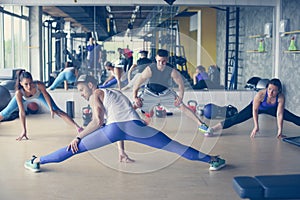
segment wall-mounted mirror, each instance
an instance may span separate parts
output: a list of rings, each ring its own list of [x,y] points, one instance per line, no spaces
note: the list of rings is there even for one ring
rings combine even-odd
[[[34,66],[32,52],[41,58],[42,67],[41,71],[43,80],[48,81],[52,72],[60,69],[65,61],[72,59],[85,70],[95,75],[100,81],[103,70],[103,63],[108,60],[114,63],[118,62],[119,57],[118,48],[130,49],[134,60],[138,59],[140,50],[145,50],[149,52],[148,56],[153,59],[157,48],[167,49],[171,56],[170,62],[181,72],[187,81],[192,84],[192,77],[197,66],[203,65],[207,73],[218,73],[208,77],[213,77],[216,85],[212,85],[210,89],[226,89],[230,90],[243,89],[249,79],[255,75],[263,78],[272,76],[274,68],[274,38],[272,37],[274,13],[274,8],[265,6],[209,6],[143,5],[117,6],[113,5],[97,6],[47,6],[33,7],[15,5],[11,6],[2,5],[0,11],[0,27],[6,27],[1,33],[3,43],[0,47],[0,68],[27,68],[31,70]],[[88,48],[89,38],[94,38],[99,47],[99,54],[94,52],[91,59]],[[87,59],[97,63],[97,65],[87,63]],[[267,25],[270,35],[265,34]],[[36,50],[41,47],[41,51]]]

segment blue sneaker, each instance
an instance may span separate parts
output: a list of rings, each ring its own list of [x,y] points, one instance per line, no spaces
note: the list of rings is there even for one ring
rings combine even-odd
[[[202,131],[200,132],[204,133],[205,136],[212,136],[213,134],[213,130],[210,128],[204,123],[202,124],[198,127],[199,131]]]
[[[27,170],[28,169],[33,172],[39,172],[40,170],[40,163],[38,162],[39,163],[34,163],[34,161],[37,157],[36,156],[32,156],[32,159],[30,160],[25,161],[24,166]]]
[[[209,170],[214,171],[216,171],[226,166],[226,162],[225,160],[220,158],[217,156],[216,157],[212,157],[212,160],[209,162],[210,166]]]

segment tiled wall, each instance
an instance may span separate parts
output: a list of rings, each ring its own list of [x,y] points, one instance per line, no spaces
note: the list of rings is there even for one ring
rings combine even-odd
[[[274,38],[264,38],[266,53],[246,53],[247,50],[257,49],[259,38],[250,38],[247,36],[262,34],[264,33],[264,26],[266,23],[273,22],[273,28],[274,30],[273,13],[274,11],[272,7],[263,7],[241,7],[241,20],[240,24],[244,29],[245,37],[241,37],[243,40],[243,52],[241,56],[244,60],[240,65],[244,68],[241,72],[243,77],[239,81],[246,83],[246,81],[253,76],[258,76],[264,78],[272,78],[274,75],[274,55],[272,52],[274,42]],[[299,107],[300,99],[299,87],[300,65],[300,53],[294,54],[288,53],[284,53],[288,48],[292,35],[287,35],[280,38],[280,56],[279,77],[284,86],[284,92],[286,96],[286,108],[300,115],[300,105]],[[289,31],[300,30],[300,4],[298,0],[282,0],[282,18],[289,20]],[[218,23],[217,28],[217,56],[217,63],[221,68],[221,78],[224,77],[224,66],[225,54],[224,50],[225,46],[224,44],[225,38],[225,12],[221,11],[218,11],[217,18]],[[300,50],[300,33],[296,34],[296,45]],[[244,84],[239,85],[239,89],[243,89]],[[221,83],[225,83],[223,79]]]
[[[260,38],[249,38],[249,36],[260,35],[264,33],[264,27],[265,23],[269,23],[273,21],[273,7],[240,7],[240,51],[241,51],[239,55],[241,60],[240,59],[239,64],[240,68],[238,73],[242,75],[238,80],[239,84],[238,89],[243,89],[246,84],[247,80],[254,76],[258,76],[264,78],[268,78],[272,77],[273,56],[272,55],[272,38],[264,38],[263,37],[266,51],[265,53],[255,53],[251,52],[249,53],[246,51],[253,50],[257,50]],[[224,11],[218,11],[217,18],[218,25],[217,32],[217,47],[218,51],[217,55],[217,64],[221,67],[221,71],[222,83],[224,83],[225,49],[225,44],[226,14]]]
[[[284,85],[284,91],[286,95],[286,106],[289,110],[294,112],[300,115],[300,95],[299,91],[300,87],[299,83],[300,73],[300,53],[296,54],[284,53],[288,48],[290,41],[292,35],[285,35],[287,36],[281,37],[280,58],[279,78],[281,79]],[[283,0],[283,5],[282,19],[288,19],[290,24],[289,31],[300,30],[300,5],[298,0]],[[300,33],[296,34],[296,46],[300,51]]]

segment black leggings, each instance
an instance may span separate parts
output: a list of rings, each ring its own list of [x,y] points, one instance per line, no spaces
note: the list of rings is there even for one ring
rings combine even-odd
[[[232,117],[228,118],[221,122],[223,126],[223,129],[226,129],[230,127],[243,122],[253,117],[252,113],[252,109],[253,105],[252,102],[237,114]],[[285,109],[284,108],[283,119],[284,120],[291,122],[292,122],[297,125],[300,126],[300,117],[296,115]],[[277,107],[273,107],[275,108],[270,108],[266,110],[260,110],[259,109],[258,114],[266,114],[276,117],[277,109]]]

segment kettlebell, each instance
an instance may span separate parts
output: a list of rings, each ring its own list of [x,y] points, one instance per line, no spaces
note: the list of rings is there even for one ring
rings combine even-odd
[[[198,104],[196,108],[196,114],[199,116],[203,116],[204,114],[203,106],[205,105],[201,104],[203,105],[199,104]]]
[[[197,102],[194,100],[189,100],[187,103],[187,107],[193,112],[195,113],[197,108]]]
[[[155,111],[156,117],[161,118],[163,118],[167,116],[167,113],[165,109],[161,106],[156,106]]]
[[[87,126],[90,122],[92,119],[92,110],[89,104],[87,107],[83,107],[82,110],[83,126]]]

